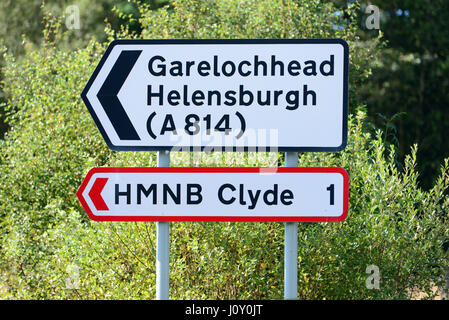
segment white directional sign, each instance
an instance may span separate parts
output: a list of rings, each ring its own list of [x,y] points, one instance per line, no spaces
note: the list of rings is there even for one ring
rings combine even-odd
[[[285,151],[339,151],[345,148],[347,137],[348,60],[348,46],[345,41],[338,39],[284,40],[117,40],[110,45],[82,93],[82,97],[109,147],[115,150],[154,150]]]
[[[168,168],[94,168],[88,174],[80,188],[77,195],[90,218],[94,220],[113,221],[287,221],[340,221],[346,218],[348,207],[348,174],[341,168]]]

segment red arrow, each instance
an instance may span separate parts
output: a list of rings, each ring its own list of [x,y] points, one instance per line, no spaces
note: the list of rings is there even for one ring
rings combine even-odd
[[[88,194],[92,201],[96,209],[96,210],[101,211],[99,210],[105,211],[109,210],[109,209],[101,195],[101,193],[104,188],[104,187],[108,180],[108,178],[97,178]]]

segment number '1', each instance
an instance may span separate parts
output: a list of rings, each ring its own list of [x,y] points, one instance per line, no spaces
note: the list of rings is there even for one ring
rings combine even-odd
[[[334,184],[331,184],[326,190],[330,192],[330,205],[334,205]]]

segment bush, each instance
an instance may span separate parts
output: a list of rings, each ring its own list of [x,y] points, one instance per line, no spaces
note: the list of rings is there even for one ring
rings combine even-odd
[[[92,42],[88,47],[74,51],[61,51],[47,41],[41,49],[28,51],[20,64],[8,55],[5,71],[5,90],[9,98],[11,131],[1,143],[0,170],[0,208],[1,230],[0,270],[3,281],[1,291],[4,298],[109,299],[151,299],[155,297],[155,223],[107,223],[89,221],[74,195],[87,171],[94,166],[156,166],[156,153],[114,152],[108,150],[79,95],[101,56],[105,46]],[[300,156],[300,166],[341,166],[350,173],[350,201],[348,218],[342,223],[301,223],[298,232],[299,264],[298,294],[301,299],[385,299],[410,297],[412,291],[428,292],[448,267],[447,256],[442,247],[448,233],[447,215],[449,200],[443,193],[449,184],[449,162],[445,161],[440,178],[430,192],[423,191],[416,186],[415,147],[407,159],[404,171],[400,174],[394,164],[394,150],[386,150],[380,134],[369,134],[364,112],[350,116],[348,147],[341,153],[308,153]],[[281,299],[283,290],[283,223],[171,223],[171,297],[177,299],[196,298]],[[342,37],[349,42],[351,50],[351,101],[353,110],[358,98],[356,89],[369,73],[370,59],[375,53],[375,47],[366,48],[357,45],[352,6],[347,13],[349,21],[335,15],[333,5],[309,0],[300,3],[277,1],[221,1],[179,1],[155,12],[141,8],[143,33],[144,38],[287,38]],[[262,157],[256,162],[250,160],[255,154],[232,153],[190,154],[172,153],[172,165],[204,165],[241,166],[270,164]],[[368,290],[365,285],[367,265],[378,265],[381,275],[380,290]],[[119,37],[130,37],[125,30]]]

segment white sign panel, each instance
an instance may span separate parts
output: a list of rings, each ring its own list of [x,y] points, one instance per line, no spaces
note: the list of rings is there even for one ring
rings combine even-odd
[[[83,92],[82,97],[109,147],[115,150],[157,150],[190,151],[195,150],[240,151],[339,151],[345,148],[347,137],[348,64],[348,44],[342,39],[286,39],[282,40],[119,40],[111,43]]]
[[[340,221],[346,218],[348,205],[348,175],[343,168],[94,168],[88,174],[77,194],[90,218],[94,220],[121,221],[149,220],[154,221],[311,221]]]

